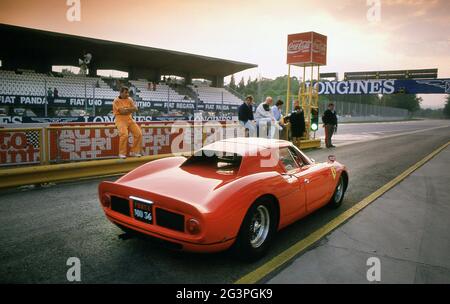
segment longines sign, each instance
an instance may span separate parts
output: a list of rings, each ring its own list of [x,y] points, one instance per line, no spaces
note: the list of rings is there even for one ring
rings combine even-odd
[[[363,80],[341,81],[319,82],[318,87],[318,91],[319,95],[328,95],[367,94],[394,94],[398,93],[415,94],[450,94],[450,79],[431,79],[429,80]],[[313,83],[316,88],[318,83]],[[307,83],[307,87],[309,87],[311,83]]]

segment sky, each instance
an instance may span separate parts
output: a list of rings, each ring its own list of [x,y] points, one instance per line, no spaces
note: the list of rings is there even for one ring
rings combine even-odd
[[[180,51],[257,64],[258,68],[247,70],[235,75],[237,80],[259,77],[273,78],[287,74],[286,55],[287,34],[315,31],[328,36],[328,65],[321,68],[321,72],[338,72],[341,78],[344,72],[354,71],[439,68],[439,78],[450,78],[450,0],[316,0],[312,1],[300,0],[229,0],[225,1],[215,0],[129,0],[125,1],[111,0],[0,0],[0,22],[10,24],[77,35],[124,42]],[[443,107],[445,95],[420,95],[424,99],[422,107]],[[80,3],[80,20],[71,22],[67,18],[67,13],[76,1]],[[300,70],[294,68],[293,75],[300,76]]]

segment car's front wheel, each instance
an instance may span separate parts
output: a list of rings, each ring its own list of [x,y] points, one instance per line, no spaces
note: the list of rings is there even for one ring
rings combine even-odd
[[[345,182],[343,177],[342,174],[339,178],[339,180],[334,193],[329,203],[329,206],[332,208],[337,208],[341,206],[344,196],[346,188]]]
[[[245,217],[239,232],[235,245],[235,250],[239,257],[248,260],[255,260],[260,258],[267,252],[274,234],[275,234],[277,222],[276,213],[276,209],[274,205],[270,200],[260,199],[254,203],[248,211]]]

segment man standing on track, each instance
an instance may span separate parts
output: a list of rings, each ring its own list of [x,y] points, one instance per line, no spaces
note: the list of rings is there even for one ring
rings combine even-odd
[[[141,157],[142,133],[140,128],[132,118],[132,113],[137,112],[138,110],[135,103],[129,96],[129,89],[126,87],[121,87],[120,92],[120,96],[115,99],[113,103],[113,113],[115,116],[115,123],[118,130],[120,139],[119,142],[119,158],[127,158],[128,138],[129,130],[133,136],[133,145],[130,152],[130,156],[135,157]]]
[[[324,113],[322,117],[323,125],[325,129],[325,143],[327,148],[332,148],[336,146],[332,145],[331,139],[337,128],[337,117],[336,113],[334,109],[334,103],[329,103],[328,108]]]

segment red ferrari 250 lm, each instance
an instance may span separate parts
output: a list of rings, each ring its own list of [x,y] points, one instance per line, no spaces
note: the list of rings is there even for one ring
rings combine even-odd
[[[135,169],[114,182],[103,181],[99,186],[99,197],[104,211],[108,219],[124,230],[142,233],[160,239],[178,249],[200,252],[212,252],[224,250],[233,246],[240,255],[253,259],[261,257],[267,250],[277,231],[325,205],[337,207],[341,204],[349,180],[346,168],[331,157],[324,163],[315,163],[289,141],[256,138],[235,138],[218,141],[204,147],[188,158],[182,157],[171,157],[150,162]]]

